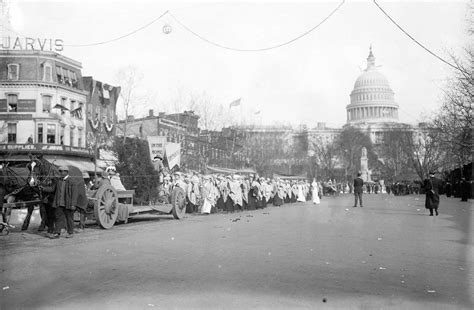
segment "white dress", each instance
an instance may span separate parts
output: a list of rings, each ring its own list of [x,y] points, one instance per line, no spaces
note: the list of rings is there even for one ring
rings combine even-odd
[[[303,191],[303,187],[302,185],[298,185],[298,197],[297,201],[301,202],[305,202],[306,201]]]
[[[313,189],[312,191],[313,203],[316,204],[320,204],[319,192],[318,190],[319,188],[317,183],[315,182],[313,182],[312,185]]]

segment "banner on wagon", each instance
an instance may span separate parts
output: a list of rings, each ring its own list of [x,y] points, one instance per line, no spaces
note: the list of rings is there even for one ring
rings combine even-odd
[[[171,169],[175,167],[176,166],[180,167],[181,147],[179,143],[167,143],[165,147],[165,153],[167,160],[169,169]]]
[[[149,146],[150,154],[150,159],[153,160],[153,158],[158,154],[162,154],[160,155],[164,156],[165,150],[166,140],[167,142],[166,136],[148,136],[147,138]]]

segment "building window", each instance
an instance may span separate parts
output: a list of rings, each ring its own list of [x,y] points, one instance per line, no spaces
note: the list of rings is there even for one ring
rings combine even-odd
[[[16,143],[17,133],[17,124],[13,123],[9,123],[8,126],[8,143]]]
[[[82,147],[82,130],[79,129],[78,132],[78,145],[76,146],[81,147]]]
[[[61,115],[64,115],[66,110],[67,108],[68,110],[67,103],[67,98],[62,97],[61,100],[61,106],[64,108],[61,108]]]
[[[39,143],[43,143],[43,133],[44,135],[43,124],[41,123],[39,123],[37,129],[37,142]]]
[[[75,136],[74,135],[74,130],[72,127],[70,130],[70,146],[75,146],[74,143]]]
[[[42,102],[43,106],[42,111],[46,113],[49,113],[51,110],[51,106],[52,96],[48,95],[43,95],[42,98]]]
[[[48,124],[47,127],[47,143],[50,144],[55,144],[56,142],[56,125],[54,124]]]
[[[50,82],[52,81],[52,68],[50,64],[49,63],[45,63],[47,64],[44,64],[43,81]]]
[[[18,96],[15,94],[8,94],[7,97],[8,112],[17,112],[18,106]]]
[[[63,76],[63,69],[61,67],[57,66],[56,69],[57,79],[58,83],[64,83]]]
[[[8,80],[18,80],[19,78],[19,64],[9,64],[7,65],[8,69]]]

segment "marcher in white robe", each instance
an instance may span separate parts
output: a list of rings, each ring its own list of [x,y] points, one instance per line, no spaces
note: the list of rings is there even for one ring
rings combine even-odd
[[[312,189],[312,193],[313,203],[316,204],[320,204],[319,193],[319,188],[318,183],[317,183],[315,178],[314,177],[312,184],[311,183]]]
[[[201,209],[201,214],[210,214],[212,206],[215,204],[216,198],[215,196],[217,192],[209,177],[205,177],[204,180],[203,188],[202,189],[202,193],[204,201],[203,205]]]
[[[301,202],[305,202],[306,200],[303,188],[303,185],[301,181],[299,185],[298,183],[298,197],[297,201]]]

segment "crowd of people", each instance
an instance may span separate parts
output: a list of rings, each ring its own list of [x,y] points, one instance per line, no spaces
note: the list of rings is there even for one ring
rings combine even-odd
[[[164,176],[160,196],[165,196],[170,197],[175,186],[182,188],[186,194],[187,213],[193,213],[197,212],[205,214],[215,213],[219,211],[230,212],[260,209],[267,207],[269,205],[280,206],[286,203],[290,203],[312,201],[319,205],[322,194],[322,187],[320,183],[315,180],[311,183],[306,180],[298,180],[272,179],[261,177],[257,175],[227,175],[215,174],[211,175],[187,174],[177,172],[173,174]]]

